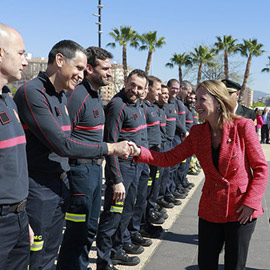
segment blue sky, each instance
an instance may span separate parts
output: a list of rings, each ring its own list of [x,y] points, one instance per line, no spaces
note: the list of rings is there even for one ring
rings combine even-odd
[[[177,68],[171,69],[166,68],[165,65],[175,52],[180,53],[191,51],[200,44],[211,45],[216,41],[216,36],[231,35],[239,40],[253,38],[257,38],[259,43],[264,44],[265,54],[252,60],[251,71],[252,75],[248,85],[251,89],[270,93],[270,74],[260,72],[265,66],[270,55],[270,18],[269,14],[270,6],[269,0],[155,0],[102,0],[103,7],[102,12],[102,43],[103,47],[112,40],[108,34],[113,28],[121,25],[130,26],[141,34],[150,31],[157,31],[159,36],[165,36],[166,45],[154,53],[152,66],[150,72],[164,81],[178,76]],[[36,57],[42,56],[47,57],[49,51],[54,44],[62,39],[73,39],[85,47],[98,45],[96,18],[92,14],[97,12],[97,0],[53,0],[40,1],[34,0],[6,0],[1,2],[1,12],[0,21],[19,30],[24,39],[26,50]],[[128,66],[144,69],[147,55],[146,51],[142,52],[128,47]],[[115,49],[107,48],[114,56],[113,62],[121,63],[121,49],[118,45]],[[246,59],[233,55],[232,61],[243,61],[243,71],[245,67]]]

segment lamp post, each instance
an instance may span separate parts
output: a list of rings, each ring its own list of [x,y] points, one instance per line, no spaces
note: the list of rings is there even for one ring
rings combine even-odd
[[[98,17],[98,21],[96,23],[98,26],[98,46],[101,47],[101,36],[102,32],[101,27],[102,23],[101,22],[101,10],[103,7],[103,5],[101,5],[101,0],[98,0],[98,7],[97,5],[98,10],[98,14],[94,14],[92,15]]]

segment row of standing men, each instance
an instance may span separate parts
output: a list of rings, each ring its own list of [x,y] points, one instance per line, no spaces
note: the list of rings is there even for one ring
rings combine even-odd
[[[188,129],[195,116],[186,109],[181,99],[190,91],[189,83],[185,82],[181,87],[182,98],[176,97],[181,84],[175,79],[169,81],[166,88],[157,77],[147,77],[143,71],[135,70],[129,74],[124,88],[109,102],[104,113],[102,103],[98,94],[99,88],[108,84],[111,76],[111,54],[104,49],[91,47],[86,50],[74,41],[64,40],[53,46],[49,54],[47,70],[19,88],[14,97],[15,104],[5,93],[1,92],[1,153],[2,161],[0,202],[1,224],[0,269],[53,269],[60,244],[62,243],[57,265],[57,269],[87,269],[89,262],[88,255],[97,231],[97,248],[98,254],[97,269],[116,269],[114,264],[136,265],[140,259],[135,256],[128,256],[125,251],[139,253],[142,249],[141,245],[151,245],[150,240],[143,238],[142,234],[148,236],[158,236],[163,229],[151,223],[162,223],[167,214],[161,206],[170,207],[181,202],[174,197],[184,197],[183,187],[192,187],[185,177],[187,165],[183,164],[176,168],[162,170],[142,164],[137,165],[128,155],[130,150],[128,141],[160,151],[167,150],[179,143],[188,135]],[[0,23],[0,44],[1,90],[6,83],[20,79],[23,67],[27,65],[23,40],[16,30]],[[104,209],[98,224],[101,202],[102,166],[103,156],[106,156],[106,183]],[[29,254],[29,234],[32,235],[31,226],[34,232],[34,240]],[[62,233],[64,218],[66,219],[66,231],[62,242]],[[72,91],[67,98],[63,89]]]
[[[68,40],[59,41],[49,52],[47,72],[40,72],[38,76],[19,88],[12,100],[6,92],[5,84],[21,79],[22,70],[28,64],[24,54],[25,50],[22,38],[16,30],[4,24],[0,24],[1,66],[1,145],[2,169],[0,202],[1,228],[0,269],[53,269],[58,250],[61,243],[64,217],[68,223],[58,262],[57,269],[88,269],[88,254],[96,232],[101,203],[102,165],[103,155],[107,156],[106,178],[107,183],[104,214],[109,204],[109,212],[114,218],[113,233],[108,240],[117,239],[122,242],[122,219],[125,206],[133,208],[136,195],[138,167],[131,159],[127,159],[129,152],[128,140],[141,144],[141,135],[146,128],[137,100],[145,91],[148,80],[143,71],[136,70],[128,76],[125,89],[121,91],[109,108],[106,117],[112,117],[105,126],[105,142],[103,142],[103,130],[105,119],[103,108],[98,92],[100,87],[108,84],[111,76],[111,54],[103,49],[90,47],[86,50],[75,42]],[[99,269],[114,268],[110,262],[102,259]],[[67,99],[63,89],[75,91]],[[125,178],[133,188],[126,187]],[[129,201],[128,193],[132,193],[133,199]],[[158,119],[153,125],[160,127]],[[125,262],[129,263],[129,257],[124,257]],[[136,181],[130,181],[135,175]],[[31,254],[30,250],[29,235],[31,243]],[[129,216],[133,211],[127,211]]]

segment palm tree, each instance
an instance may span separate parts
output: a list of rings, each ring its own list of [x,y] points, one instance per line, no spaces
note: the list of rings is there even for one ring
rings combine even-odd
[[[258,43],[257,40],[258,39],[251,39],[247,40],[243,39],[243,44],[238,44],[237,49],[240,53],[241,55],[246,57],[248,58],[244,75],[244,78],[240,92],[239,101],[239,103],[242,99],[243,94],[246,88],[247,81],[249,76],[250,72],[251,61],[253,56],[256,57],[261,55],[266,51],[262,50],[263,44]]]
[[[137,48],[139,46],[138,39],[138,35],[136,31],[131,28],[133,27],[125,27],[120,25],[120,31],[118,28],[114,28],[111,30],[113,31],[108,34],[116,41],[114,42],[108,43],[107,46],[114,48],[116,47],[116,43],[120,43],[118,44],[123,47],[122,50],[122,61],[124,73],[124,78],[126,81],[127,75],[127,47],[128,43],[131,47],[133,47]]]
[[[151,32],[151,31],[143,34],[139,37],[142,44],[139,49],[142,50],[148,50],[148,54],[146,64],[145,71],[146,75],[148,75],[152,58],[152,55],[156,48],[160,48],[164,46],[166,44],[164,36],[159,38],[157,36],[157,31]]]
[[[203,65],[204,64],[209,65],[207,66],[212,66],[215,64],[211,61],[215,56],[215,49],[210,49],[206,46],[201,46],[201,45],[193,50],[195,51],[190,53],[192,58],[192,63],[198,65],[198,72],[197,81],[197,85],[200,83]]]
[[[269,63],[266,64],[267,67],[262,69],[261,72],[268,72],[269,74],[270,70],[270,57],[269,55],[268,58]]]
[[[173,68],[175,64],[176,65],[178,66],[179,77],[179,81],[181,82],[183,81],[182,72],[182,66],[187,67],[192,67],[192,61],[191,56],[185,53],[180,54],[174,53],[172,58],[170,58],[170,62],[169,62],[164,66],[171,68]]]
[[[228,35],[223,35],[223,37],[218,36],[216,37],[218,41],[214,44],[216,48],[216,53],[221,52],[219,51],[224,51],[224,69],[225,79],[229,79],[229,75],[228,60],[228,56],[231,54],[236,52],[237,46],[236,41],[237,43],[237,39],[233,39],[233,38],[231,35],[227,36]]]

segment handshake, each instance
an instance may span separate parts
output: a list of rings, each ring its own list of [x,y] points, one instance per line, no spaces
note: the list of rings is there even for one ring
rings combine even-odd
[[[120,141],[122,142],[114,143],[108,143],[108,155],[115,155],[119,156],[124,159],[127,159],[129,156],[136,157],[140,155],[141,151],[140,147],[139,147],[134,143],[130,141]]]

